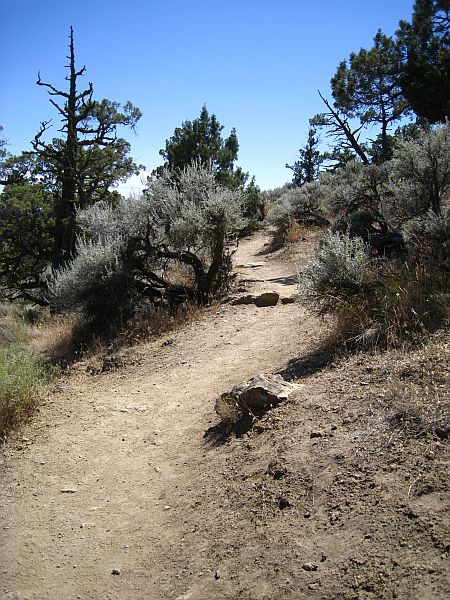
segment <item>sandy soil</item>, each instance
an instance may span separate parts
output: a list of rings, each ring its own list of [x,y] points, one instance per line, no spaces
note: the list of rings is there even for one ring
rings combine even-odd
[[[279,304],[272,308],[226,304],[210,309],[168,338],[130,349],[125,367],[104,373],[92,373],[92,365],[81,361],[59,380],[31,425],[2,449],[0,503],[1,528],[0,555],[1,592],[6,599],[117,599],[238,600],[400,598],[442,599],[449,594],[448,443],[433,436],[417,438],[395,436],[385,428],[379,394],[387,379],[401,368],[388,357],[354,357],[345,364],[331,364],[295,373],[302,385],[290,401],[267,414],[253,431],[220,444],[203,434],[217,422],[213,405],[218,395],[254,375],[282,368],[292,357],[305,355],[316,346],[325,328],[295,304]],[[282,253],[267,253],[268,236],[262,232],[242,242],[236,258],[242,292],[278,291],[284,298],[295,294],[295,265]],[[296,261],[305,260],[316,240],[307,239],[298,246]]]

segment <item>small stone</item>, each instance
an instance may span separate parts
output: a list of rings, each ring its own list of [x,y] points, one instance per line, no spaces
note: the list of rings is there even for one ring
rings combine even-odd
[[[302,569],[306,570],[307,571],[317,571],[318,569],[318,565],[315,563],[311,562],[307,562],[302,565]]]
[[[169,505],[165,505],[167,506],[164,506],[164,510],[170,510],[171,507]]]
[[[278,502],[278,506],[280,510],[283,510],[289,507],[290,507],[290,503],[288,499],[284,497],[280,497]]]
[[[221,575],[220,571],[218,570],[216,570],[214,574],[214,578],[217,580],[220,579]]]
[[[317,583],[312,583],[308,585],[308,589],[312,590],[316,590],[319,586],[319,584]]]
[[[60,493],[65,493],[72,494],[77,492],[77,489],[73,488],[64,488],[60,490],[62,492]]]
[[[315,438],[319,438],[323,437],[323,432],[316,430],[315,431],[311,431],[310,436],[311,439]]]
[[[311,517],[311,513],[308,511],[307,510],[304,514],[304,518],[309,519]]]
[[[119,568],[113,568],[111,572],[112,575],[120,575],[121,572]]]

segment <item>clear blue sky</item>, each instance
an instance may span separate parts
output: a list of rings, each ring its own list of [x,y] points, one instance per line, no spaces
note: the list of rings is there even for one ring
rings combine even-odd
[[[177,126],[198,116],[203,104],[216,114],[227,135],[232,127],[236,128],[240,146],[238,163],[251,174],[263,190],[281,185],[292,178],[285,165],[296,160],[299,147],[305,142],[309,118],[323,109],[316,89],[329,96],[329,81],[341,60],[362,47],[369,47],[378,28],[388,35],[394,34],[400,19],[410,20],[414,0],[379,0],[368,2],[357,0],[226,0],[184,0],[84,1],[24,0],[17,2],[3,2],[0,23],[0,123],[12,154],[28,149],[41,121],[57,117],[44,88],[35,85],[37,73],[60,89],[64,89],[64,83],[69,27],[74,27],[77,66],[87,65],[86,81],[93,81],[96,99],[107,98],[121,102],[130,100],[144,112],[135,136],[131,131],[124,136],[131,142],[133,158],[151,169],[162,162],[158,152]]]

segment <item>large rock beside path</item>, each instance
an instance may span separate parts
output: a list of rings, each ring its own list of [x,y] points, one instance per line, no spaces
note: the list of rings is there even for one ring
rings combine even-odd
[[[223,400],[233,401],[241,407],[256,413],[263,412],[273,406],[287,399],[297,386],[284,381],[280,375],[257,375],[248,381],[237,385],[220,397]]]

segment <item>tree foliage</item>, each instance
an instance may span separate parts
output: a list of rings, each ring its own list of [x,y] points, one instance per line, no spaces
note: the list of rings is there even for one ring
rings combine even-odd
[[[20,296],[34,302],[45,303],[43,292],[45,285],[44,274],[47,270],[51,258],[53,247],[53,199],[42,184],[34,183],[8,184],[0,195],[0,279],[3,296],[12,299]]]
[[[415,0],[411,23],[401,20],[399,29],[397,33],[402,53],[402,71],[400,77],[400,82],[404,95],[415,112],[420,118],[432,123],[442,122],[450,116],[450,31],[449,4],[448,0]]]
[[[300,148],[299,153],[299,160],[294,163],[294,165],[287,165],[285,166],[293,171],[293,177],[292,182],[294,186],[300,186],[318,179],[320,166],[324,159],[319,149],[319,143],[316,128],[310,126],[308,133],[308,138],[304,147]]]
[[[172,137],[166,140],[165,148],[160,150],[160,154],[165,160],[164,165],[157,170],[158,175],[162,173],[165,168],[174,173],[180,172],[194,161],[199,161],[202,165],[211,167],[219,184],[232,189],[238,189],[243,187],[249,175],[243,172],[240,167],[235,167],[239,146],[237,135],[234,127],[228,138],[224,139],[221,134],[224,128],[218,120],[215,114],[209,114],[207,107],[203,106],[199,117],[192,121],[186,120],[181,126],[176,128]]]
[[[400,52],[398,44],[391,38],[378,31],[374,39],[374,45],[370,50],[362,49],[357,53],[351,53],[349,60],[341,62],[335,75],[331,80],[332,93],[335,101],[335,108],[339,110],[348,118],[358,118],[362,126],[380,125],[381,148],[380,157],[381,161],[389,158],[387,138],[389,127],[406,113],[408,106],[401,89],[398,76],[400,60]]]

